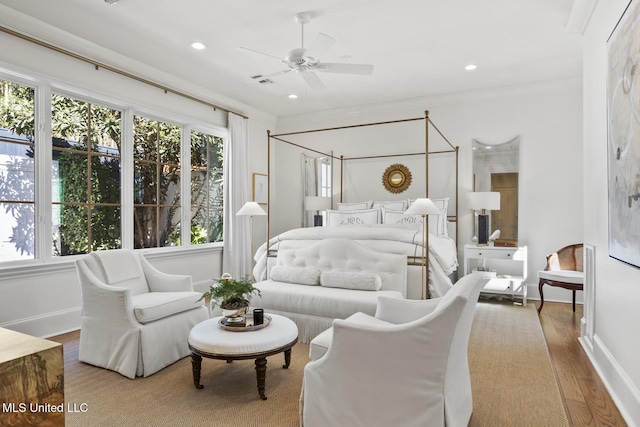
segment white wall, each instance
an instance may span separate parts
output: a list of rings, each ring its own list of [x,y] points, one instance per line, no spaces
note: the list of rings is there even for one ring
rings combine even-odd
[[[593,335],[584,337],[585,348],[630,426],[640,425],[640,365],[637,361],[640,353],[640,341],[637,336],[640,323],[640,312],[636,306],[640,298],[640,270],[608,257],[608,241],[607,138],[607,103],[606,92],[607,70],[607,41],[629,0],[599,1],[585,33],[584,68],[584,227],[585,242],[596,247],[594,331]]]
[[[295,130],[323,128],[424,116],[424,109],[429,110],[429,117],[452,144],[460,146],[459,225],[460,229],[459,258],[462,263],[462,245],[470,241],[473,230],[471,211],[466,208],[465,197],[472,187],[472,138],[486,142],[504,142],[517,135],[521,136],[520,167],[519,242],[529,248],[529,296],[538,297],[536,272],[544,267],[546,255],[568,244],[582,241],[582,109],[582,87],[579,79],[445,96],[414,99],[408,101],[279,118],[277,131],[281,133]],[[393,133],[381,128],[360,136],[357,131],[334,131],[322,137],[326,148],[337,154],[354,151],[361,155],[407,152],[412,148],[423,149],[424,139],[423,121],[418,124],[393,125]],[[298,218],[286,214],[287,210],[299,211],[301,189],[297,178],[297,163],[292,163],[300,151],[284,148],[288,156],[274,160],[278,181],[273,184],[279,195],[277,203],[287,207],[272,206],[271,227],[275,230],[285,230],[299,225]],[[412,171],[415,181],[403,197],[413,197],[424,194],[424,161],[391,158],[367,164],[368,174],[358,178],[357,188],[351,190],[356,198],[385,200],[400,198],[389,193],[382,187],[381,176],[386,166],[396,162],[406,164]],[[436,169],[437,162],[454,165],[451,159],[430,161],[429,196],[436,198],[444,196],[452,181],[446,165]],[[561,289],[550,289],[546,287],[545,300],[570,301],[571,293]],[[434,131],[430,129],[430,151],[441,144]],[[304,138],[287,137],[294,143]],[[294,164],[287,169],[286,163]]]
[[[163,91],[105,70],[95,70],[93,66],[9,35],[0,32],[0,78],[10,78],[25,84],[47,84],[55,89],[118,106],[134,108],[138,112],[193,125],[203,128],[226,126],[226,113]],[[79,328],[81,297],[73,257],[45,261],[35,260],[9,266],[0,266],[0,326],[41,337],[54,335]],[[145,256],[160,270],[169,273],[192,275],[196,290],[205,290],[212,279],[222,275],[222,248],[218,243],[202,247],[144,250]],[[187,82],[171,79],[171,87],[193,94],[214,104],[224,102],[226,106],[248,116],[248,130],[250,150],[253,155],[250,161],[247,182],[251,182],[251,172],[266,173],[266,130],[275,126],[274,117],[228,99],[217,98],[218,95],[205,88],[194,88]],[[94,57],[110,65],[127,70],[137,70],[141,73],[150,71],[144,66],[111,54],[97,46],[88,46],[84,41],[51,31],[51,35],[59,45],[73,48],[76,52]],[[48,31],[22,15],[9,16],[11,11],[1,6],[0,21],[31,34]],[[254,244],[261,244],[266,237],[265,225],[256,218]],[[140,76],[152,79],[168,78],[160,72]]]

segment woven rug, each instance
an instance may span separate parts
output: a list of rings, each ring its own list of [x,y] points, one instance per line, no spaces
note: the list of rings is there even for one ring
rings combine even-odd
[[[66,413],[66,426],[173,426],[180,425],[225,427],[230,426],[298,426],[298,407],[304,366],[308,361],[308,345],[298,344],[293,348],[290,369],[282,369],[283,354],[268,357],[265,402],[258,397],[254,361],[235,361],[231,363],[203,358],[201,383],[205,387],[199,391],[193,384],[190,357],[185,358],[149,377],[130,380],[116,373],[78,362],[78,331],[54,339],[64,344],[65,364],[65,401],[87,412]],[[477,307],[470,343],[470,364],[474,406],[470,427],[569,426],[535,308],[487,302],[480,302]]]

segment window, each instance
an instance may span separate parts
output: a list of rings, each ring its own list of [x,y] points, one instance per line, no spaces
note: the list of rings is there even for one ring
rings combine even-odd
[[[35,257],[35,186],[36,178],[35,174],[34,103],[34,89],[4,80],[0,80],[0,261],[23,259],[31,259]]]
[[[191,244],[197,244],[222,241],[223,233],[223,139],[218,137],[192,130],[191,135]]]
[[[54,256],[85,254],[92,251],[117,248],[121,247],[121,224],[120,169],[121,111],[75,100],[58,95],[52,95],[52,200],[53,252]]]
[[[44,84],[21,83],[0,79],[0,262],[41,259],[86,254],[93,251],[119,248],[130,245],[137,249],[202,244],[223,241],[223,140],[217,130],[183,132],[190,124],[179,125],[134,114],[129,110],[109,107],[87,99],[77,99],[72,95],[54,93]],[[51,112],[51,123],[46,123],[36,113],[49,108]],[[183,170],[181,162],[190,154],[184,161],[190,166]],[[132,123],[132,128],[124,129],[124,123]]]
[[[143,248],[174,246],[180,244],[180,151],[181,131],[180,127],[166,123],[138,116],[134,116],[134,248]]]

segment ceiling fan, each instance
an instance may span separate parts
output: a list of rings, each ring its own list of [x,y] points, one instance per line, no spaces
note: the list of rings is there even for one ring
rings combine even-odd
[[[301,25],[301,47],[293,49],[283,58],[246,48],[242,47],[236,48],[239,50],[266,56],[276,59],[285,64],[288,68],[278,72],[267,75],[258,74],[250,77],[254,80],[264,83],[271,83],[273,78],[289,73],[294,72],[302,77],[308,86],[313,90],[323,90],[327,88],[315,72],[319,72],[364,75],[368,75],[372,74],[374,67],[368,64],[330,63],[320,62],[320,57],[333,46],[336,40],[325,34],[319,33],[307,49],[304,46],[304,25],[310,21],[310,15],[305,13],[300,13],[295,15],[295,21]]]

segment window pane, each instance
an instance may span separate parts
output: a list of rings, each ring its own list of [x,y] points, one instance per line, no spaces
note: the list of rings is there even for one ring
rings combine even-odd
[[[35,167],[34,112],[34,89],[7,81],[0,80],[0,141],[0,261],[35,258]]]
[[[176,246],[180,245],[180,207],[164,207],[159,209],[160,212],[158,228],[159,232],[158,241],[158,246]]]
[[[157,165],[155,164],[141,163],[136,162],[134,166],[134,204],[141,204],[152,205],[157,203],[157,175],[156,171]]]
[[[157,246],[157,238],[156,207],[135,207],[134,212],[134,246],[136,249],[141,248],[149,248]]]
[[[34,257],[35,231],[35,221],[34,204],[30,203],[0,203],[0,261],[5,261],[21,259],[30,259]]]
[[[92,175],[91,184],[92,188],[91,199],[92,203],[111,203],[120,204],[120,190],[121,186],[120,171],[120,159],[118,158],[103,156],[102,157],[92,156],[92,166],[91,171]]]
[[[121,210],[119,206],[95,206],[92,210],[91,221],[92,251],[101,250],[121,248],[121,232],[120,228],[121,220]]]
[[[160,195],[162,203],[166,205],[180,205],[180,171],[179,167],[171,165],[167,165],[163,167],[163,172],[161,175],[160,187],[162,194]]]
[[[67,205],[57,205],[59,208],[59,222],[54,218],[53,229],[54,227],[54,254],[60,256],[83,254],[88,253],[88,219],[87,206]]]
[[[61,142],[65,140],[80,142],[80,144],[73,144],[73,148],[80,150],[87,151],[88,147],[88,126],[89,108],[86,103],[58,95],[52,95],[52,136]]]
[[[158,122],[144,118],[135,115],[134,120],[134,159],[158,161],[157,160]]]
[[[70,152],[59,152],[54,151],[54,157],[58,157],[57,163],[54,159],[54,166],[57,166],[59,187],[56,192],[59,193],[59,201],[64,202],[71,202],[86,203],[88,199],[87,188],[88,181],[87,177],[88,169],[88,159],[86,154]],[[55,156],[58,152],[59,155]]]

